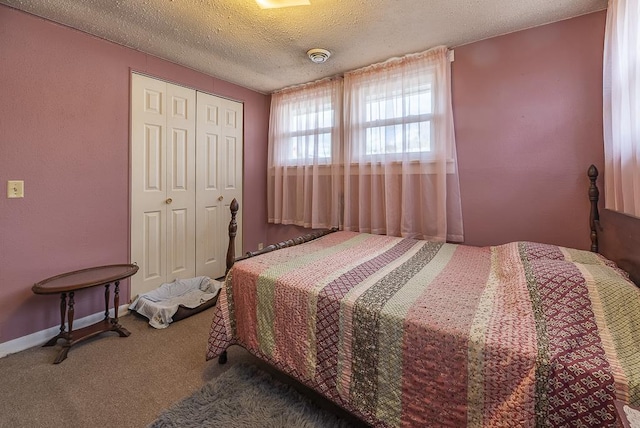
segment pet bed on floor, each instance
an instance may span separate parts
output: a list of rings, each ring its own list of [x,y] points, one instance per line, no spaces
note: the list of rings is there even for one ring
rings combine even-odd
[[[149,319],[149,324],[153,327],[159,329],[168,327],[171,322],[180,320],[212,306],[216,303],[218,293],[222,284],[205,276],[187,279],[178,279],[170,283],[165,283],[156,289],[138,296],[128,308],[135,311]]]

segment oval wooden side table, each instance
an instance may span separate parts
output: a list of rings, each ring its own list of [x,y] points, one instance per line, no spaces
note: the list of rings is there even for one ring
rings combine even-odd
[[[130,336],[130,332],[121,326],[118,321],[119,293],[119,285],[120,281],[133,275],[138,271],[138,266],[131,264],[116,264],[89,268],[66,273],[48,278],[33,285],[32,290],[35,294],[55,294],[60,293],[61,297],[60,306],[61,324],[59,333],[42,346],[54,346],[60,338],[65,340],[63,346],[54,362],[55,365],[65,360],[70,347],[82,341],[108,331],[115,331],[122,337]],[[103,320],[78,330],[73,331],[74,311],[74,295],[77,290],[105,285],[105,316]],[[109,309],[110,287],[114,283],[114,317],[109,317]],[[65,325],[65,317],[68,325],[68,330]]]

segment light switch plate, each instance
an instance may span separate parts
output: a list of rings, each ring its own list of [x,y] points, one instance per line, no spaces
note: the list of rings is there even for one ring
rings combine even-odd
[[[24,180],[9,180],[7,187],[7,198],[24,198]]]

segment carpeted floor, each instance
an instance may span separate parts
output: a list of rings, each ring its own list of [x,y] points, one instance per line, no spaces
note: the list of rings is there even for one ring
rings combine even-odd
[[[227,371],[208,383],[200,390],[163,413],[150,427],[155,428],[200,428],[213,427],[240,428],[255,427],[338,428],[346,428],[351,426],[348,422],[336,415],[314,404],[310,398],[301,394],[293,387],[276,379],[257,366],[241,363],[233,366]]]
[[[213,309],[208,309],[196,315],[172,324],[169,328],[161,330],[152,329],[144,318],[134,315],[121,316],[120,323],[132,333],[128,338],[120,338],[116,333],[107,333],[73,347],[62,364],[52,365],[59,347],[37,347],[0,359],[0,427],[96,427],[100,426],[145,427],[157,419],[159,414],[181,400],[199,390],[205,385],[239,363],[254,364],[287,383],[293,382],[235,345],[228,350],[229,362],[222,366],[215,361],[206,362],[204,358]],[[294,385],[322,407],[358,424],[355,418],[298,384]]]

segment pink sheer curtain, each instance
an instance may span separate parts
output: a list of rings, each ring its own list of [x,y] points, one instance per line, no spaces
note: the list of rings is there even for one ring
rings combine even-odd
[[[344,156],[345,160],[344,187],[344,229],[372,233],[436,240],[463,241],[462,217],[451,101],[450,64],[446,47],[438,47],[425,52],[394,59],[344,74]]]
[[[610,0],[607,15],[604,56],[604,129],[605,151],[605,207],[640,218],[640,0]]]
[[[269,130],[268,165],[268,221],[272,223],[291,224],[311,228],[327,228],[340,226],[341,177],[340,166],[342,162],[340,149],[341,145],[342,83],[340,79],[319,81],[294,87],[272,94]]]

